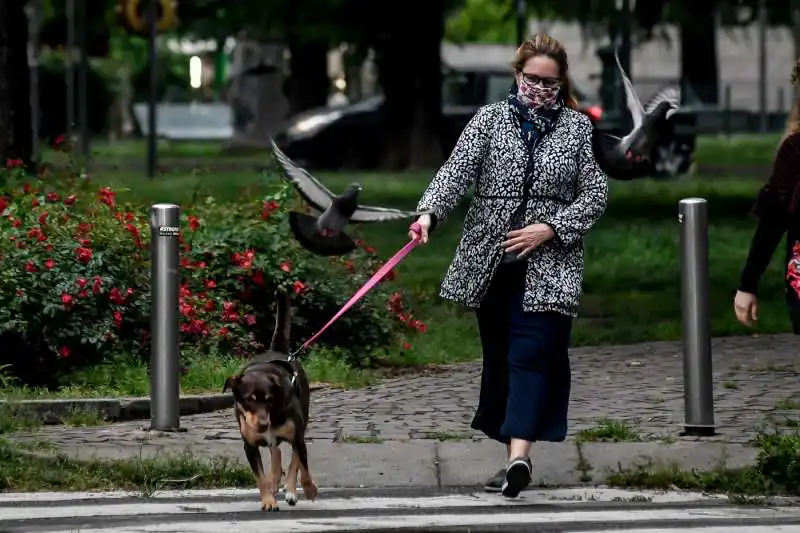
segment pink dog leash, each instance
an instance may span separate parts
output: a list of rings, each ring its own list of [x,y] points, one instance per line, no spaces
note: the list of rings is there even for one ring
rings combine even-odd
[[[337,320],[356,303],[371,290],[398,264],[419,244],[419,238],[414,238],[406,244],[379,269],[342,307],[321,329],[310,338],[297,350],[291,354],[290,359],[294,359],[298,353],[305,350],[312,344]],[[415,222],[410,226],[410,230],[419,235],[421,232],[421,226]]]

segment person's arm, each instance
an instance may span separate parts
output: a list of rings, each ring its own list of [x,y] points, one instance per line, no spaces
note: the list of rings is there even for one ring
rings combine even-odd
[[[762,276],[769,264],[786,230],[786,226],[779,219],[771,218],[760,218],[754,235],[752,239],[747,259],[740,278],[739,291],[757,295],[758,285]]]
[[[593,226],[604,212],[607,204],[608,190],[608,182],[607,177],[597,163],[593,153],[592,134],[593,127],[588,117],[581,115],[579,122],[581,145],[578,159],[579,171],[575,198],[573,202],[558,212],[552,217],[540,221],[552,227],[556,239],[566,246],[572,245],[579,241]]]
[[[487,107],[482,107],[471,119],[461,134],[450,156],[437,173],[423,194],[415,210],[431,212],[431,231],[435,228],[438,223],[443,221],[461,201],[470,187],[476,180],[481,169],[489,144],[491,128],[490,123],[490,112]]]
[[[772,174],[764,187],[760,190],[752,212],[758,217],[759,222],[751,242],[747,260],[742,271],[739,286],[740,291],[756,295],[759,282],[770,262],[787,228],[790,215],[789,203],[800,179],[800,134],[795,133],[783,140],[775,156]]]

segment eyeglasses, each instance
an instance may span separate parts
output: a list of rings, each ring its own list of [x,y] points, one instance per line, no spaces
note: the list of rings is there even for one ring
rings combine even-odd
[[[526,82],[530,83],[531,85],[535,85],[541,83],[543,87],[548,88],[554,88],[559,86],[561,82],[561,79],[557,77],[542,77],[532,74],[521,73]]]

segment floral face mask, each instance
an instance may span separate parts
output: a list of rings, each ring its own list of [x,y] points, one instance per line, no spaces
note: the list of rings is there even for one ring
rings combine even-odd
[[[560,84],[553,86],[545,86],[544,80],[538,80],[535,84],[522,75],[517,75],[518,96],[521,101],[532,108],[550,108],[555,104],[558,98],[560,89]]]

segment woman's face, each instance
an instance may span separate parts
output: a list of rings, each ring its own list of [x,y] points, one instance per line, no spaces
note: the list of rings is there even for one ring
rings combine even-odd
[[[561,82],[560,77],[560,70],[558,64],[548,56],[542,55],[530,57],[524,64],[521,72],[517,74],[517,81],[519,86],[525,85],[535,85],[539,84],[546,88],[558,88]]]

